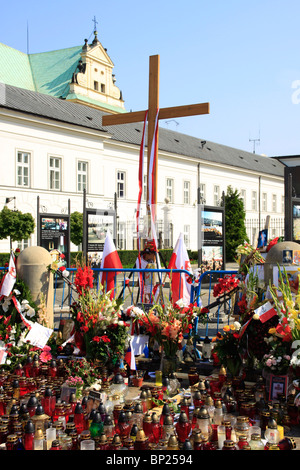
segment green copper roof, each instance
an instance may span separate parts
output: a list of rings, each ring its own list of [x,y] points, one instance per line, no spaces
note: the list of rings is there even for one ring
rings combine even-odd
[[[41,53],[31,54],[26,54],[0,43],[0,57],[1,61],[0,76],[0,82],[10,85],[58,97],[66,97],[69,91],[69,84],[75,71],[80,58],[81,46]]]
[[[58,97],[66,97],[69,90],[69,84],[78,64],[80,57],[81,59],[80,53],[82,50],[82,46],[81,46],[42,53],[30,54],[29,59],[35,83],[35,90],[41,93],[47,94]]]
[[[10,85],[27,89],[35,92],[35,87],[32,73],[28,54],[23,53],[1,43],[0,44],[0,56],[1,60],[0,75],[0,82]]]
[[[81,58],[82,46],[79,46],[46,52],[31,54],[26,54],[0,43],[0,59],[1,63],[0,72],[0,82],[16,87],[37,92],[55,97],[70,100],[80,100],[84,104],[101,105],[101,107],[114,112],[126,112],[120,107],[115,106],[81,95],[75,95],[71,93],[69,86],[72,80],[73,75]]]

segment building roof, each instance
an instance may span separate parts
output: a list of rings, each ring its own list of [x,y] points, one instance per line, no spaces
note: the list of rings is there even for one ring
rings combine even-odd
[[[60,98],[65,98],[69,100],[80,100],[95,107],[100,106],[110,112],[125,112],[122,108],[109,104],[102,100],[92,99],[85,95],[75,94],[70,91],[70,84],[72,83],[74,74],[78,71],[78,67],[84,47],[85,46],[78,46],[40,53],[26,54],[4,44],[0,42],[0,55],[1,59],[0,78],[0,83],[6,84]],[[101,46],[99,40],[96,44]],[[110,61],[106,50],[105,53]]]
[[[65,98],[69,91],[69,84],[81,58],[82,46],[78,46],[49,52],[30,54],[29,59],[35,84],[35,90],[41,93],[48,94],[52,96],[61,97]]]
[[[106,127],[102,126],[102,117],[105,113],[101,110],[38,92],[9,85],[5,85],[4,99],[0,99],[0,109],[3,108],[44,118],[108,133],[112,140],[140,146],[141,142],[143,123],[124,124]],[[280,177],[284,177],[284,165],[278,160],[208,141],[160,127],[159,132],[159,150],[173,154],[186,156],[200,160],[257,172]]]

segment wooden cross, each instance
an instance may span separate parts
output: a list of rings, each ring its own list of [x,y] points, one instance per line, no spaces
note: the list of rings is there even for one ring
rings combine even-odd
[[[209,103],[204,103],[182,106],[172,107],[159,109],[159,67],[160,59],[158,54],[154,56],[150,56],[149,63],[149,84],[148,107],[148,128],[147,147],[148,167],[149,169],[150,152],[154,135],[157,110],[159,110],[158,119],[169,119],[194,115],[209,114]],[[138,112],[133,112],[111,115],[106,115],[102,117],[102,125],[106,126],[131,123],[144,121],[146,111],[136,111]],[[154,204],[157,204],[157,162],[154,162]],[[157,148],[155,153],[156,158],[158,153]]]

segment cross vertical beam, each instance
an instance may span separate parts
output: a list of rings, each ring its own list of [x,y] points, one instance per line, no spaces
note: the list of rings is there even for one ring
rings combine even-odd
[[[149,85],[148,108],[148,123],[147,152],[148,158],[147,173],[149,176],[149,167],[150,153],[152,146],[152,141],[155,146],[154,136],[155,130],[155,124],[157,111],[159,108],[159,81],[160,63],[160,59],[158,55],[150,56],[149,61]],[[156,148],[154,154],[156,159],[154,162],[154,182],[153,195],[154,203],[156,206],[157,200],[157,173],[158,139],[157,137]],[[148,200],[148,193],[147,198]]]
[[[147,149],[147,169],[149,169],[150,154],[155,131],[155,124],[157,111],[159,110],[158,119],[168,119],[204,114],[209,114],[209,103],[201,103],[189,105],[165,108],[159,109],[159,76],[160,60],[159,55],[149,57],[149,84],[148,107],[148,126]],[[107,126],[130,123],[139,122],[144,121],[145,113],[147,111],[139,111],[133,112],[110,115],[104,115],[102,118],[102,125]],[[154,166],[154,204],[157,205],[157,160]],[[156,148],[155,154],[157,158],[158,153]],[[147,186],[147,192],[149,192],[149,188]],[[158,138],[156,144],[158,147]]]

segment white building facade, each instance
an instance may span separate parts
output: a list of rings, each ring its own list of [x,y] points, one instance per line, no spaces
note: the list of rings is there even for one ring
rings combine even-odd
[[[136,249],[136,215],[138,191],[138,169],[139,153],[143,123],[108,127],[102,127],[102,115],[108,112],[125,112],[122,96],[118,110],[118,93],[113,80],[113,86],[109,87],[106,77],[105,88],[95,78],[95,70],[101,69],[105,56],[102,46],[97,41],[92,48],[84,49],[79,57],[88,57],[89,61],[84,73],[93,72],[93,81],[78,74],[69,87],[69,95],[63,97],[30,88],[23,84],[19,87],[10,83],[9,77],[0,74],[1,93],[0,106],[0,208],[7,203],[9,208],[31,213],[36,219],[38,208],[41,213],[66,214],[70,200],[71,211],[83,212],[83,189],[87,190],[87,206],[96,209],[117,209],[117,249]],[[269,237],[282,236],[284,231],[284,186],[283,165],[276,160],[202,140],[165,129],[160,129],[158,160],[157,231],[164,246],[174,246],[180,232],[184,233],[187,248],[198,251],[198,195],[200,191],[201,202],[209,206],[218,206],[229,185],[238,190],[244,201],[246,212],[246,225],[249,238],[253,242],[260,229],[264,228],[266,218],[270,215]],[[80,86],[91,82],[94,89],[89,103],[85,90],[80,100]],[[113,91],[113,101],[109,102],[106,95],[104,105],[97,106],[95,97],[100,100],[110,87]],[[37,244],[37,231],[30,238],[19,243],[21,247]],[[9,251],[9,240],[1,240],[0,253]],[[97,67],[92,65],[93,47],[99,52],[94,54]],[[8,54],[6,47],[0,48],[0,55]],[[145,214],[145,194],[144,190],[142,218]],[[112,74],[112,63],[108,57],[109,63],[108,73]]]

